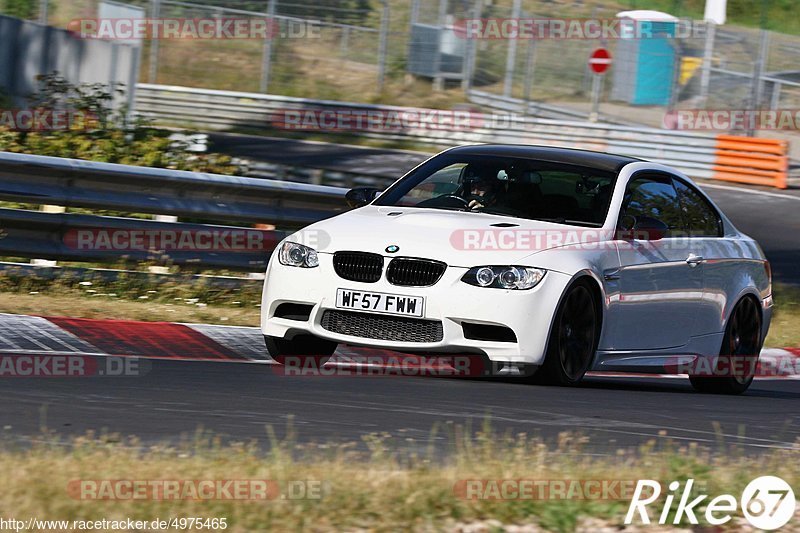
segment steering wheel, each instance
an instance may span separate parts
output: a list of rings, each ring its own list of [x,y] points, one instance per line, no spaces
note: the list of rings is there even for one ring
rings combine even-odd
[[[482,204],[486,202],[487,202],[488,198],[485,196],[478,195],[472,194],[468,194],[464,199],[468,206],[471,201],[477,201],[477,202]]]
[[[446,194],[441,196],[437,197],[437,199],[453,199],[458,201],[463,204],[464,209],[469,207],[469,201],[466,199],[458,195],[454,194]]]

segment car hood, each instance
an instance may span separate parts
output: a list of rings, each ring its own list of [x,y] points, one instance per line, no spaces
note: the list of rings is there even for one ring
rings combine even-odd
[[[471,212],[384,206],[366,206],[308,226],[288,238],[293,241],[308,244],[323,254],[346,250],[355,250],[376,253],[389,257],[394,256],[419,257],[443,261],[452,266],[469,267],[487,264],[518,264],[527,257],[554,248],[569,247],[576,242],[597,242],[607,237],[600,228],[585,228],[548,222]],[[391,245],[399,249],[394,254],[387,251]]]

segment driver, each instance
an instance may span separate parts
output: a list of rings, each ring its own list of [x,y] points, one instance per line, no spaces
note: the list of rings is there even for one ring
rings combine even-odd
[[[498,196],[501,191],[501,186],[499,181],[486,173],[480,173],[468,181],[466,189],[466,198],[469,202],[468,207],[473,210],[477,210],[497,204]]]

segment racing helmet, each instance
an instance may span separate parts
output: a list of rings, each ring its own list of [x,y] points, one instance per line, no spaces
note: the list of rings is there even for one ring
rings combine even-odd
[[[465,166],[462,176],[462,185],[465,198],[480,198],[490,201],[495,198],[500,191],[501,185],[497,169],[491,166],[479,165],[473,163]]]

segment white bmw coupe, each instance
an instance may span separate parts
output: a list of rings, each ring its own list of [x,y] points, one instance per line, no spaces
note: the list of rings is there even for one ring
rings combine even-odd
[[[262,329],[269,353],[278,363],[287,356],[331,356],[339,343],[424,354],[474,354],[503,369],[534,371],[539,382],[563,385],[577,384],[588,370],[657,373],[683,368],[698,391],[740,394],[750,385],[772,314],[771,269],[756,241],[740,232],[687,176],[667,166],[605,153],[535,146],[479,145],[449,149],[422,163],[385,190],[355,188],[346,195],[353,210],[311,225],[280,242],[269,263],[263,292]],[[748,361],[735,372],[718,371],[725,355]]]

